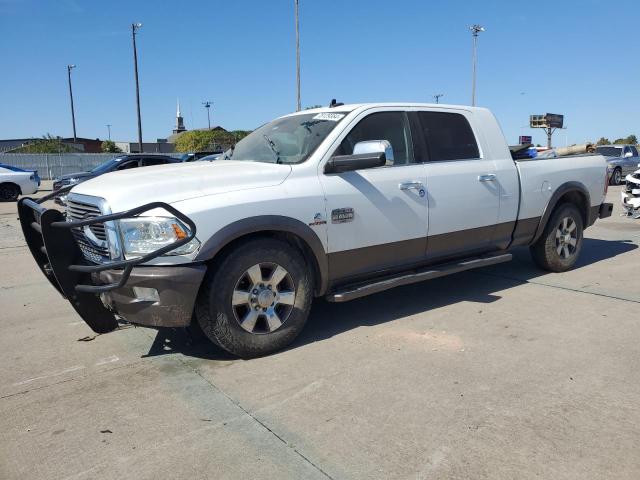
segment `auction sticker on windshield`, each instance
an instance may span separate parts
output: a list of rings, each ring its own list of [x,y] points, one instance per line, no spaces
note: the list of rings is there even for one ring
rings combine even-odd
[[[316,120],[323,120],[334,121],[336,122],[340,120],[345,116],[344,114],[334,113],[330,113],[324,112],[326,113],[320,113],[314,116],[313,119]]]

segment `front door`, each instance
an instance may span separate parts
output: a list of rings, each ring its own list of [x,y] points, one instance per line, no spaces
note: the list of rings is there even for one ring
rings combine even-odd
[[[429,223],[427,253],[429,260],[446,259],[493,249],[497,238],[496,225],[498,221],[500,200],[499,173],[493,160],[482,158],[479,143],[466,117],[467,112],[422,111],[417,113],[417,120],[414,125],[423,135],[418,135],[423,142],[422,155],[426,156],[426,188],[429,205]]]
[[[368,140],[388,140],[393,148],[393,159],[387,159],[387,166],[334,174],[320,173],[320,179],[325,192],[326,206],[330,278],[336,283],[374,272],[392,270],[423,261],[426,247],[427,221],[428,223],[425,166],[415,162],[408,118],[406,112],[384,109],[376,109],[363,113],[355,122],[354,127],[345,133],[333,155],[351,155],[356,143]]]

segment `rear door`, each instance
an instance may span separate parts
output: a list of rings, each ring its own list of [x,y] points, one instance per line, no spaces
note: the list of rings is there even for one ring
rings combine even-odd
[[[368,140],[388,140],[393,148],[393,159],[387,159],[387,166],[341,173],[327,174],[320,170],[320,180],[325,193],[330,277],[335,283],[370,273],[399,268],[424,261],[426,248],[427,220],[427,199],[424,187],[426,181],[425,166],[415,161],[409,121],[406,112],[395,109],[380,108],[365,111],[346,129],[332,155],[351,155],[356,143]]]
[[[429,208],[429,221],[427,253],[429,259],[444,259],[493,249],[493,239],[499,215],[500,191],[498,172],[494,160],[484,158],[477,132],[472,129],[469,119],[471,114],[465,111],[418,111],[413,126],[419,132],[415,135],[423,144],[417,150],[425,163],[426,173],[426,186]]]

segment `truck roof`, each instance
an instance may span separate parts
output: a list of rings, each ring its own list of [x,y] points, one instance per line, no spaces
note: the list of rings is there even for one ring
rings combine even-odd
[[[288,115],[295,115],[313,113],[320,113],[329,112],[340,113],[338,112],[347,113],[362,108],[385,107],[400,107],[404,108],[409,107],[419,107],[432,109],[454,109],[471,111],[478,110],[487,110],[482,107],[473,107],[464,105],[442,104],[407,102],[370,102],[368,103],[364,103],[348,104],[331,107],[327,106],[304,110],[298,112],[294,112]]]

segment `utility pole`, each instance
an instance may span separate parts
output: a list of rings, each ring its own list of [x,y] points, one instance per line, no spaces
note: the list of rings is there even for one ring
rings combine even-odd
[[[478,24],[474,24],[473,26],[469,27],[472,33],[473,40],[472,71],[472,106],[476,106],[476,82],[477,60],[477,46],[478,34],[485,31],[484,27]]]
[[[211,101],[207,101],[202,103],[206,109],[207,113],[208,123],[208,129],[211,130],[210,113],[210,108],[212,104],[212,102]]]
[[[301,104],[300,81],[300,53],[299,30],[299,0],[294,0],[295,12],[295,21],[296,43],[296,73],[297,95],[297,111],[301,111]]]
[[[132,33],[133,48],[134,58],[134,68],[136,91],[137,114],[138,128],[138,135],[139,153],[143,153],[142,138],[141,116],[140,107],[139,85],[138,72],[138,64],[136,42],[136,33],[138,29],[142,27],[142,23],[131,23]]]
[[[445,95],[443,94],[437,94],[432,97],[435,99],[436,104],[439,104],[439,98],[443,97]]]
[[[72,118],[73,134],[73,139],[75,145],[77,142],[76,126],[75,119],[74,105],[72,89],[71,76],[71,70],[77,66],[74,64],[67,65],[68,75],[68,82],[70,101]]]
[[[110,124],[105,125],[107,126],[108,130],[108,140],[111,140],[111,127],[112,125]]]

